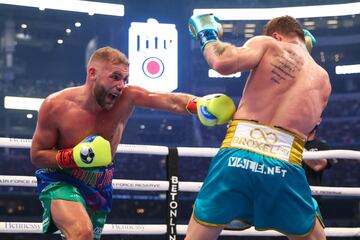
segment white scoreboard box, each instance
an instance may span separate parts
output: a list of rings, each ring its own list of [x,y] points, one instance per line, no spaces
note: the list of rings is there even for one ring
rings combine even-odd
[[[155,19],[149,18],[146,23],[142,22],[132,22],[129,31],[129,59],[130,63],[129,76],[129,83],[143,87],[150,91],[169,92],[176,90],[178,87],[178,33],[174,24],[164,24],[160,23]]]

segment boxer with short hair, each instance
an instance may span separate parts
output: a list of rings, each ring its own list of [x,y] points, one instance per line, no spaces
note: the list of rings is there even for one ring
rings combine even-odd
[[[126,124],[136,106],[151,108],[182,114],[193,113],[198,115],[201,122],[206,125],[211,126],[218,124],[223,124],[230,120],[235,110],[235,106],[230,98],[222,94],[209,95],[202,98],[183,93],[162,93],[150,92],[138,86],[126,85],[129,73],[129,64],[125,55],[116,49],[106,46],[95,51],[88,63],[86,81],[84,85],[65,89],[50,95],[45,99],[40,108],[37,125],[32,141],[31,152],[31,159],[33,164],[41,169],[37,170],[36,174],[41,201],[44,209],[43,218],[43,233],[51,233],[60,230],[64,238],[70,240],[100,239],[101,233],[112,204],[112,183],[114,168],[112,161]]]
[[[210,67],[221,74],[231,74],[241,71],[251,70],[240,101],[220,150],[212,160],[207,176],[197,197],[187,231],[186,240],[208,240],[216,239],[227,224],[236,219],[253,226],[258,230],[273,229],[283,233],[290,239],[322,240],[326,239],[318,206],[312,195],[303,170],[301,166],[305,140],[315,125],[319,122],[331,92],[331,86],[327,72],[315,62],[309,53],[316,42],[310,32],[304,30],[296,20],[288,15],[272,19],[265,25],[263,35],[251,38],[241,48],[221,41],[222,28],[218,19],[211,14],[190,17],[189,30],[194,37],[199,40],[203,54]]]

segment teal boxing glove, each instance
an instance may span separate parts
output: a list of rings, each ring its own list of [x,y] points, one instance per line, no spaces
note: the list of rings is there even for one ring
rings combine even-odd
[[[310,54],[313,47],[314,47],[316,43],[316,39],[315,38],[308,30],[304,29],[303,28],[305,43],[308,51]]]
[[[222,36],[223,32],[223,30],[218,18],[212,14],[203,14],[205,15],[192,16],[189,20],[189,24],[188,22],[189,29],[191,36],[195,38],[200,41],[200,45],[202,50],[203,50],[206,44],[210,42],[218,41]]]

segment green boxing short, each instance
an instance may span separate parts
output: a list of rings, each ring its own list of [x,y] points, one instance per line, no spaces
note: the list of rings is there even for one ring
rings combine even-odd
[[[52,220],[50,208],[51,204],[51,200],[58,199],[67,200],[81,203],[85,207],[93,225],[94,240],[99,240],[106,220],[107,214],[106,212],[100,210],[94,211],[86,206],[84,199],[77,188],[69,184],[62,182],[58,182],[50,184],[41,191],[39,198],[41,202],[44,209],[42,220],[43,226],[43,233],[52,233],[58,230],[58,229]]]

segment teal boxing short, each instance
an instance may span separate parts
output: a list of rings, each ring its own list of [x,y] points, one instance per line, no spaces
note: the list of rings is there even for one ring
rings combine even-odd
[[[297,163],[298,150],[294,147],[299,140],[292,138],[286,138],[286,133],[263,126],[251,123],[242,124],[237,122],[229,127],[228,134],[224,141],[221,149],[212,160],[206,178],[195,202],[194,213],[195,220],[204,225],[217,226],[225,225],[235,219],[239,219],[253,226],[258,230],[264,230],[273,229],[289,236],[299,237],[308,235],[314,227],[316,218],[323,224],[317,202],[313,198],[303,169]],[[281,151],[277,147],[277,141],[282,147]],[[269,157],[270,154],[279,156],[279,158]],[[286,142],[290,143],[288,149]],[[241,144],[248,145],[243,147]]]

